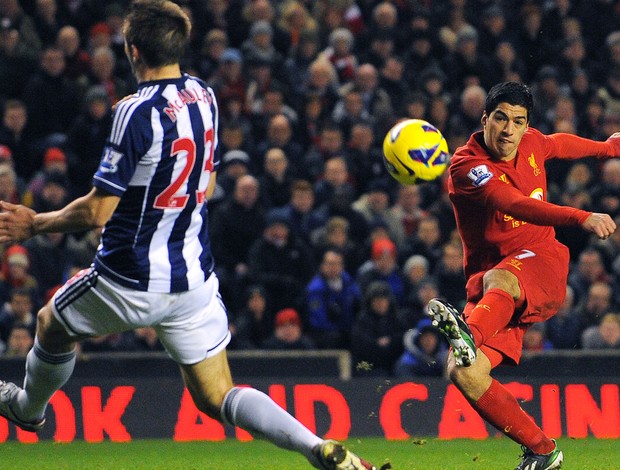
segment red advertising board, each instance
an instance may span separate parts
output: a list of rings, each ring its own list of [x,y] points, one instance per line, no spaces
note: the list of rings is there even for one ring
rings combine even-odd
[[[267,392],[278,404],[294,415],[310,429],[325,437],[344,439],[357,436],[379,436],[395,440],[419,436],[436,436],[443,439],[464,438],[486,439],[498,432],[487,426],[453,385],[442,379],[403,381],[364,378],[366,379],[312,381],[287,379],[282,381],[253,380],[247,384]],[[108,440],[120,442],[143,438],[168,438],[180,441],[199,440],[252,439],[245,431],[225,427],[197,410],[178,379],[171,377],[141,377],[134,379],[104,379],[80,378],[72,380],[54,396],[48,409],[46,427],[38,435],[18,430],[0,417],[0,442],[16,439],[23,442],[35,442],[41,439],[52,439],[59,442],[70,442],[77,439],[93,442]],[[543,428],[549,436],[620,438],[620,387],[617,381],[589,377],[581,379],[502,379],[524,408]]]

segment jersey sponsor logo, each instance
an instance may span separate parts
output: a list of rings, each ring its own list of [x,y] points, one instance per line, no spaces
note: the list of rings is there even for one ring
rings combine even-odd
[[[101,162],[100,167],[101,172],[106,173],[115,173],[118,169],[118,163],[123,156],[123,154],[115,150],[110,147],[106,147],[103,153],[103,157]]]
[[[471,180],[474,186],[479,187],[485,184],[492,178],[493,174],[488,169],[486,165],[480,165],[470,169],[467,175]]]

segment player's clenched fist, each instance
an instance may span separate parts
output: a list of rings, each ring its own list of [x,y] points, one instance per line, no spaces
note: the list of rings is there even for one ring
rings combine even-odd
[[[597,235],[598,238],[603,239],[607,239],[610,235],[614,233],[617,227],[614,221],[608,214],[598,213],[593,213],[581,224],[584,229]]]
[[[33,236],[33,223],[36,212],[28,207],[21,205],[17,205],[2,201],[0,201],[0,243],[13,242],[24,240]]]

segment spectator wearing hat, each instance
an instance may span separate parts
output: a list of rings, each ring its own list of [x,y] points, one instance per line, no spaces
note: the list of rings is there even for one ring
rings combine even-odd
[[[450,90],[460,91],[468,84],[477,84],[488,90],[495,82],[495,76],[490,57],[479,50],[479,35],[475,28],[469,26],[463,28],[457,33],[455,49],[445,57],[442,67],[446,72],[448,81],[447,85]]]
[[[323,251],[318,270],[305,288],[305,303],[311,335],[318,347],[322,349],[349,349],[350,332],[355,318],[359,310],[361,299],[361,290],[353,278],[345,269],[345,261],[344,254],[335,248],[328,248]]]
[[[274,28],[270,22],[265,20],[258,20],[251,25],[248,39],[244,41],[240,48],[247,66],[252,75],[252,69],[265,68],[269,69],[274,78],[281,82],[283,77],[282,72],[282,66],[284,62],[284,56],[274,47],[273,40]],[[254,71],[255,78],[261,72],[265,75],[265,71]]]
[[[386,226],[391,239],[395,240],[397,236],[402,236],[400,221],[390,212],[391,198],[391,188],[388,182],[384,179],[375,179],[369,182],[367,190],[353,203],[353,208],[363,215],[369,225],[372,225],[379,222]]]
[[[283,56],[289,54],[291,48],[292,40],[290,32],[285,28],[281,24],[283,12],[282,9],[287,5],[277,3],[270,0],[254,0],[245,4],[241,13],[241,20],[239,22],[238,13],[234,13],[236,25],[232,25],[229,21],[228,30],[237,28],[243,31],[239,42],[240,43],[252,35],[252,28],[260,21],[268,23],[271,28],[271,41],[275,49]]]
[[[313,256],[307,245],[297,238],[291,232],[288,219],[278,209],[272,209],[267,214],[262,236],[251,245],[248,254],[248,275],[250,282],[264,285],[268,298],[272,301],[274,310],[298,306],[303,297],[303,290],[315,271]]]
[[[0,126],[0,162],[7,161],[12,164],[20,180],[27,181],[34,175],[41,165],[41,158],[33,144],[34,139],[30,128],[28,124],[28,114],[27,109],[23,101],[16,99],[10,99],[5,102],[3,107],[2,122]]]
[[[37,212],[47,212],[57,210],[67,204],[69,196],[69,181],[65,172],[52,170],[44,173],[42,180],[42,184],[39,191],[33,195],[32,208]],[[61,158],[60,152],[53,151],[48,153],[48,158]],[[57,163],[59,166],[63,163]],[[50,160],[47,161],[52,165]]]
[[[418,292],[424,281],[430,279],[430,265],[427,259],[421,255],[411,255],[403,264],[402,270],[405,281],[405,305],[409,308],[419,307]]]
[[[545,65],[536,74],[535,81],[531,87],[534,102],[534,106],[531,118],[531,124],[545,133],[549,133],[553,131],[553,117],[552,113],[557,101],[560,96],[569,94],[569,89],[561,84],[557,68],[550,65]]]
[[[481,21],[477,29],[479,33],[479,48],[481,53],[489,57],[493,56],[500,42],[512,40],[513,36],[512,30],[508,29],[506,14],[505,10],[499,4],[493,3],[483,10],[481,17]]]
[[[22,198],[22,203],[29,207],[33,207],[35,200],[39,200],[46,183],[48,176],[53,173],[57,173],[62,175],[67,176],[67,160],[65,152],[61,148],[55,147],[50,147],[45,151],[43,161],[43,166],[41,170],[36,173],[30,181]]]
[[[107,22],[104,21],[95,23],[90,29],[88,36],[89,48],[91,52],[101,47],[110,47],[112,40],[112,31],[110,27]]]
[[[387,282],[378,281],[370,283],[363,291],[364,295],[363,306],[353,325],[351,333],[351,350],[355,367],[355,376],[392,376],[394,371],[394,365],[404,351],[403,336],[407,328],[405,323],[400,314],[390,286]]]
[[[381,281],[386,283],[390,286],[391,294],[399,307],[404,305],[405,295],[405,288],[406,282],[398,263],[398,251],[396,246],[392,240],[388,238],[377,238],[372,242],[371,249],[371,256],[369,260],[361,266],[356,274],[356,280],[363,292],[366,292],[372,282]]]
[[[245,103],[248,81],[244,73],[243,66],[243,58],[239,49],[233,48],[228,48],[221,54],[219,65],[215,74],[212,74],[208,82],[213,89],[222,108],[228,100],[233,98],[241,103]]]
[[[319,54],[328,60],[334,66],[337,76],[338,82],[342,85],[353,81],[358,63],[356,55],[354,53],[355,39],[351,31],[344,27],[337,27],[329,34],[328,43],[328,47]]]
[[[243,302],[238,309],[233,315],[231,322],[232,345],[233,349],[259,349],[264,341],[270,337],[273,332],[275,315],[269,304],[266,292],[264,288],[256,283],[247,287],[243,292]]]
[[[220,187],[224,195],[224,196],[232,194],[237,180],[242,176],[250,174],[252,165],[250,157],[247,152],[239,149],[232,150],[229,150],[223,154],[222,161],[222,165],[221,169],[218,173],[217,182],[218,187]]]
[[[112,111],[110,97],[102,85],[95,85],[86,90],[83,109],[77,116],[69,130],[67,143],[68,151],[68,176],[70,176],[72,196],[77,197],[84,195],[91,189],[93,176],[99,165],[109,130],[112,124]]]
[[[300,315],[294,308],[286,308],[279,311],[275,317],[273,334],[262,343],[261,348],[271,350],[312,350],[316,349],[314,341],[308,336],[304,334]]]
[[[2,259],[0,274],[0,302],[4,303],[10,301],[12,292],[16,289],[23,289],[27,291],[35,304],[40,300],[39,291],[39,284],[36,278],[30,272],[30,260],[28,251],[23,245],[12,245],[5,250]]]
[[[447,359],[448,348],[445,340],[441,334],[432,325],[430,319],[424,318],[417,323],[415,327],[406,331],[403,337],[404,351],[397,361],[394,368],[394,375],[398,377],[431,376],[443,376]]]

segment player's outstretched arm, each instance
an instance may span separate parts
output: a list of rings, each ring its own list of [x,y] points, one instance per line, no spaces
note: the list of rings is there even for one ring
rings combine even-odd
[[[581,225],[586,231],[594,233],[599,238],[604,240],[614,233],[617,227],[613,219],[608,214],[598,213],[592,213]]]
[[[120,198],[94,187],[88,194],[76,199],[60,210],[43,213],[38,213],[22,205],[16,205],[0,200],[0,243],[17,242],[30,238],[39,233],[84,231],[95,228],[103,227],[112,215],[118,204]]]

